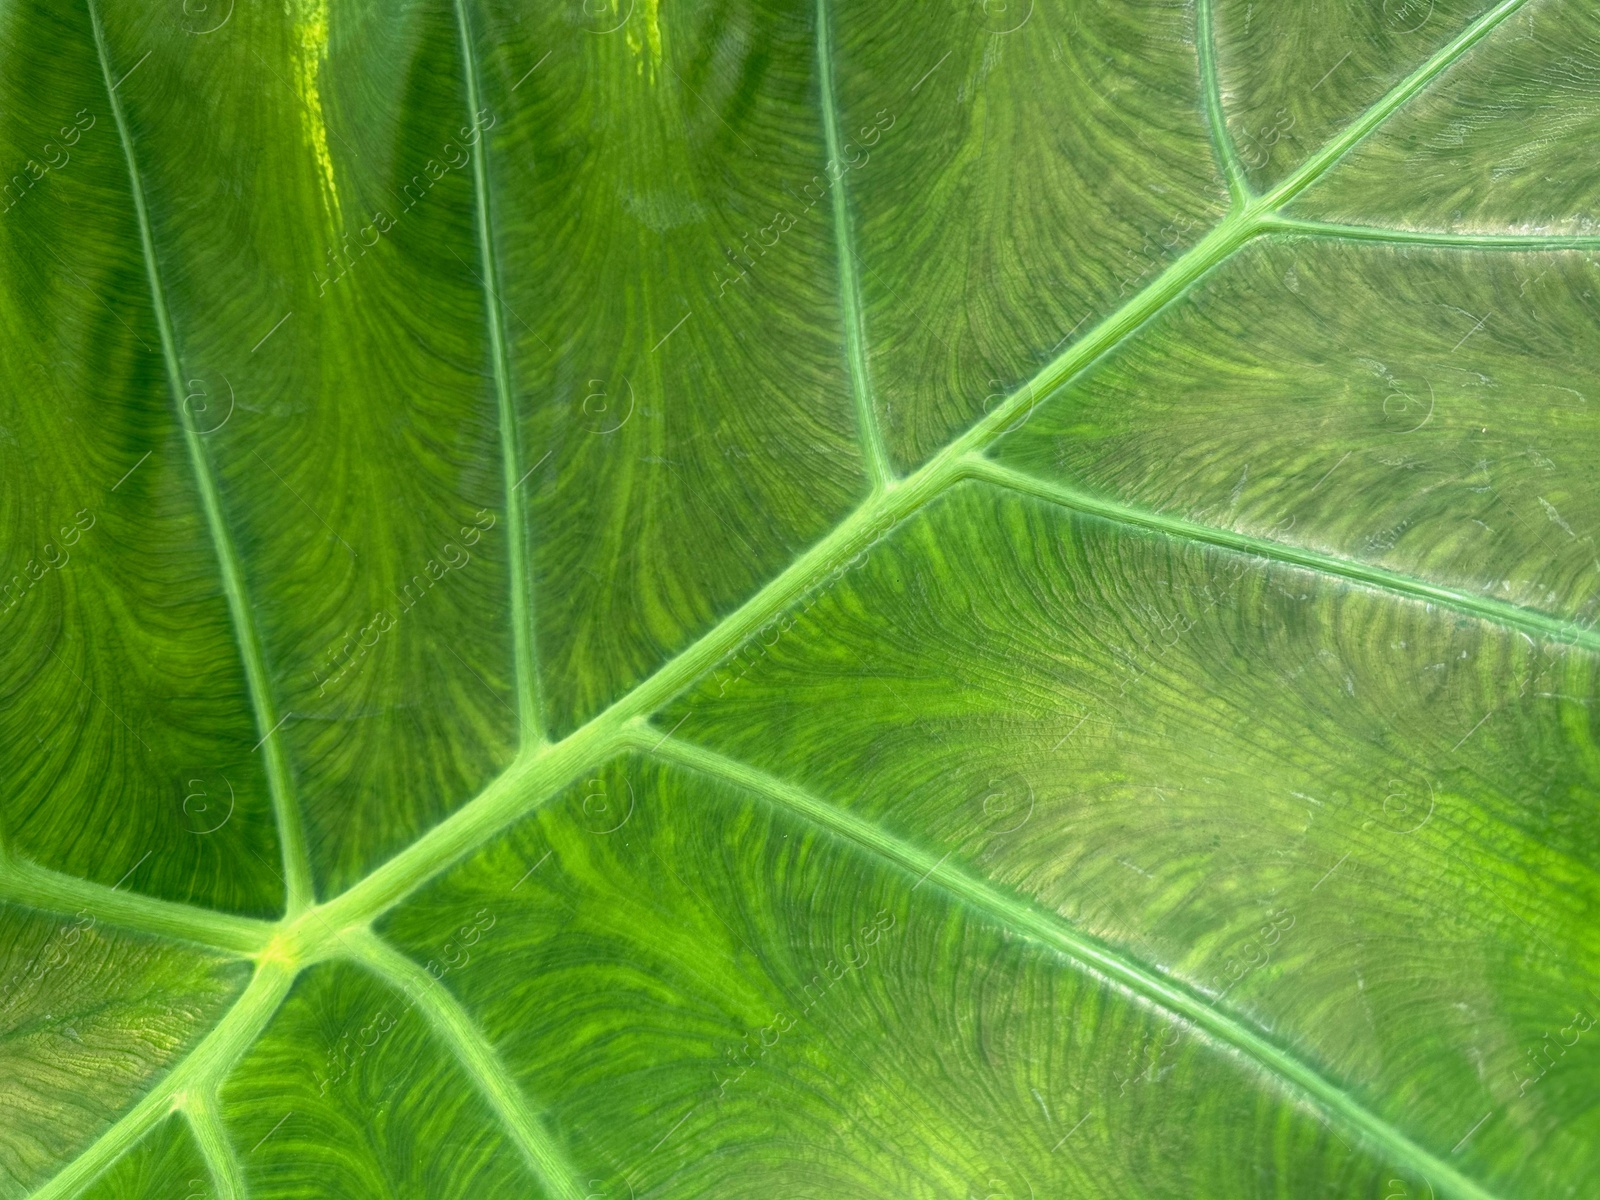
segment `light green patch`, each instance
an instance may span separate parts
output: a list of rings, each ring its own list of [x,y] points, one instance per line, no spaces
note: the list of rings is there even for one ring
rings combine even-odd
[[[639,73],[643,73],[648,64],[650,80],[654,82],[657,69],[661,66],[663,56],[659,12],[659,0],[634,0],[638,5],[644,28],[644,41],[639,40],[632,22],[628,23],[627,42],[634,53],[641,56],[638,66]],[[650,52],[648,60],[642,57],[647,42]]]
[[[318,166],[318,176],[333,229],[342,227],[339,199],[320,89],[320,75],[327,58],[329,30],[327,0],[286,0],[297,43],[294,66],[294,86],[301,104],[305,133]]]

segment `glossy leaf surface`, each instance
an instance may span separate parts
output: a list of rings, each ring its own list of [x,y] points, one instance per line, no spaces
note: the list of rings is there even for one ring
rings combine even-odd
[[[1162,1197],[1582,1198],[1600,1170],[1600,888],[1599,557],[1595,130],[1600,90],[1594,13],[1566,0],[1066,1],[850,5],[827,0],[291,0],[285,5],[28,2],[0,13],[0,404],[0,623],[0,1197]]]

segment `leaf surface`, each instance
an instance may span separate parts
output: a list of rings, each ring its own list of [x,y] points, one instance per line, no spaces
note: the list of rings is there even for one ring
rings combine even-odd
[[[3,412],[0,871],[0,1197],[706,1196],[1579,1197],[1599,1169],[1600,989],[1596,609],[1595,303],[1593,14],[1558,0],[1291,5],[1027,0],[955,5],[656,0],[132,5],[12,5],[0,19]]]

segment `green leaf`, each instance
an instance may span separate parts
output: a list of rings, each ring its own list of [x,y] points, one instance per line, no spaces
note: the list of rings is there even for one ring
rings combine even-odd
[[[1379,0],[1324,9],[1226,0],[1024,0],[847,6],[832,0],[437,0],[22,3],[0,13],[0,370],[5,570],[0,579],[0,1197],[1017,1197],[1582,1197],[1600,1170],[1600,930],[1598,427],[1587,392],[1600,356],[1596,15],[1558,0]]]

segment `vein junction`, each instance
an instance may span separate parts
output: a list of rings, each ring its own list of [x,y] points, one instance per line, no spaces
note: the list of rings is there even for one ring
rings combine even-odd
[[[492,1046],[453,997],[409,959],[371,934],[370,923],[417,888],[543,804],[575,778],[625,750],[643,750],[728,779],[907,868],[922,868],[925,854],[813,796],[744,765],[648,731],[648,718],[807,593],[826,586],[853,560],[949,486],[972,477],[1180,537],[1223,545],[1446,605],[1554,638],[1591,644],[1595,636],[1544,616],[1333,558],[1085,498],[991,463],[981,452],[1050,393],[1092,365],[1251,239],[1266,234],[1351,238],[1407,244],[1534,249],[1587,248],[1598,239],[1426,234],[1293,220],[1280,209],[1527,0],[1507,0],[1480,18],[1263,197],[1249,192],[1222,118],[1211,38],[1211,1],[1200,0],[1201,64],[1209,126],[1233,199],[1228,216],[1162,274],[916,471],[901,479],[875,473],[875,490],[861,505],[746,602],[603,712],[557,743],[530,736],[514,763],[472,800],[344,893],[270,923],[124,894],[9,858],[0,858],[0,899],[67,912],[84,906],[110,924],[205,945],[255,962],[254,976],[238,1000],[200,1044],[122,1119],[37,1193],[41,1198],[74,1195],[169,1112],[181,1108],[195,1126],[222,1195],[243,1195],[243,1186],[215,1110],[215,1089],[270,1021],[299,971],[317,962],[346,957],[404,991],[488,1099],[539,1179],[556,1195],[578,1195],[576,1175],[546,1134]],[[1471,1200],[1493,1200],[1487,1192],[1414,1143],[1245,1023],[1200,1000],[1188,987],[1080,934],[1060,918],[950,867],[935,865],[933,879],[962,900],[1120,983],[1251,1058],[1338,1122]],[[486,263],[492,259],[485,207],[479,223]],[[134,161],[125,126],[119,122],[131,171]],[[524,704],[533,699],[533,683],[521,681]],[[855,380],[859,399],[869,393],[863,376]]]

